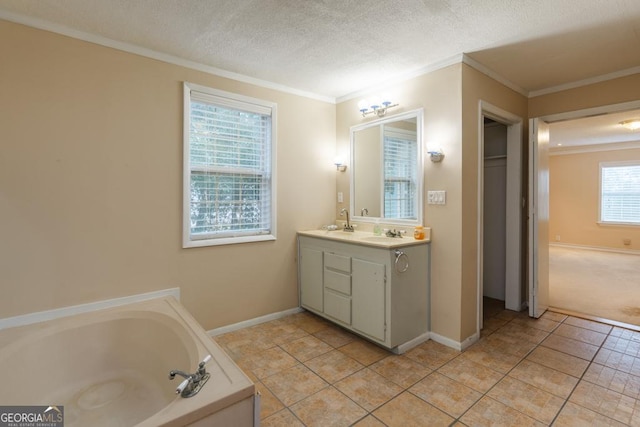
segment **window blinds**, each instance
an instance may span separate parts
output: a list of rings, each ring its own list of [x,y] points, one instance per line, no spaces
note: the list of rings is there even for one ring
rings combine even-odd
[[[640,162],[635,164],[613,165],[601,165],[601,222],[627,223],[640,224]]]
[[[190,106],[189,152],[191,240],[224,237],[234,237],[250,235],[269,234],[271,230],[271,109],[263,106],[192,91]]]

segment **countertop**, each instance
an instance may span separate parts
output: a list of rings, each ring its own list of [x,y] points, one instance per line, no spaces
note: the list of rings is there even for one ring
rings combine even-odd
[[[431,230],[428,226],[424,228],[425,235],[425,239],[421,240],[414,239],[412,235],[399,238],[396,237],[376,236],[371,232],[356,231],[352,232],[346,232],[339,229],[334,231],[326,230],[316,230],[298,231],[299,235],[319,238],[336,241],[374,247],[390,249],[430,243],[430,238]]]

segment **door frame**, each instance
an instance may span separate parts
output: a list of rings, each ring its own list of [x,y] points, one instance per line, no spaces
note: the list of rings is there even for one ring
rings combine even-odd
[[[505,307],[514,310],[520,310],[522,303],[522,282],[521,278],[522,252],[522,230],[521,226],[522,216],[522,180],[523,118],[493,105],[480,99],[478,111],[478,194],[477,205],[478,209],[477,220],[477,296],[478,303],[477,315],[477,333],[479,338],[483,323],[483,259],[484,229],[484,117],[488,118],[507,126],[507,170],[506,219],[507,239],[506,244]]]
[[[621,112],[640,108],[640,100],[621,103],[612,104],[589,108],[529,118],[532,123],[535,119],[551,124],[555,122],[577,119],[595,115]],[[539,243],[534,234],[533,238],[529,238],[527,250],[529,254],[534,253],[528,263],[533,265],[537,265],[537,261],[534,250]],[[528,179],[531,184],[537,178],[538,172],[536,165],[532,165],[530,160]],[[528,278],[528,284],[527,289],[531,288],[530,282],[534,276],[534,272],[529,270]],[[530,235],[534,226],[531,222],[528,227]],[[529,129],[529,134],[533,134],[537,129]],[[536,270],[535,275],[540,274]],[[529,211],[529,222],[531,217]],[[529,299],[532,297],[529,295]]]

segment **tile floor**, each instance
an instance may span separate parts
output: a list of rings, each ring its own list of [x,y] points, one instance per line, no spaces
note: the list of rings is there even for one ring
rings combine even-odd
[[[498,426],[601,426],[640,425],[640,333],[551,312],[534,321],[523,313],[495,310],[486,321],[481,340],[462,353],[430,340],[402,355],[394,355],[308,312],[299,313],[277,320],[214,337],[253,381],[261,394],[261,420],[263,426]]]

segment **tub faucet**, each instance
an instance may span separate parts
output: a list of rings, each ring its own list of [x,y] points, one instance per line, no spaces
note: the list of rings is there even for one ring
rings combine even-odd
[[[199,363],[197,371],[193,374],[188,374],[179,370],[173,370],[169,372],[169,379],[173,380],[176,375],[186,378],[176,387],[176,394],[180,394],[184,398],[192,397],[197,394],[207,381],[209,379],[210,375],[203,366],[212,359],[212,355],[208,355]]]
[[[340,216],[342,216],[346,215],[346,223],[344,227],[343,231],[353,232],[354,230],[353,226],[351,224],[350,226],[349,217],[349,213],[347,209],[346,208],[342,208],[340,212]]]

